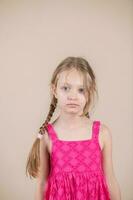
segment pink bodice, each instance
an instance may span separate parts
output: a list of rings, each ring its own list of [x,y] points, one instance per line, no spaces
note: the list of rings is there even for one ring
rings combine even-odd
[[[90,139],[74,141],[68,141],[59,139],[55,130],[52,124],[50,123],[47,124],[47,128],[48,134],[52,142],[52,151],[50,157],[50,172],[46,188],[46,195],[45,199],[48,200],[61,200],[59,199],[66,200],[110,200],[108,188],[105,176],[104,175],[102,163],[102,151],[100,147],[99,140],[99,135],[100,121],[94,121],[92,126],[91,137]]]

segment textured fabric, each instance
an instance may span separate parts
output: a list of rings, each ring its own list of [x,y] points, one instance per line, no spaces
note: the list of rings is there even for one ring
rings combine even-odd
[[[50,173],[45,186],[44,196],[44,200],[110,200],[110,196],[105,176],[103,171],[102,164],[102,152],[99,143],[98,137],[100,125],[100,121],[93,121],[92,132],[91,138],[86,140],[70,141],[60,140],[57,135],[52,124],[50,123],[47,124],[47,130],[49,135],[52,142],[52,151],[50,157]]]

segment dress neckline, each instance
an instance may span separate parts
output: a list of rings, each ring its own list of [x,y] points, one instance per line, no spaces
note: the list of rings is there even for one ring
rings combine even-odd
[[[90,130],[91,134],[91,138],[86,139],[82,140],[64,140],[59,138],[57,133],[53,125],[51,124],[53,123],[48,123],[48,126],[50,126],[53,132],[56,137],[56,139],[60,142],[67,142],[65,143],[69,142],[67,143],[80,142],[78,143],[83,142],[91,142],[93,139],[93,132],[94,120],[91,127],[91,132]]]

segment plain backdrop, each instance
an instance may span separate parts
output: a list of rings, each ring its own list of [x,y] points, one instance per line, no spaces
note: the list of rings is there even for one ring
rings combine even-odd
[[[96,75],[99,95],[99,99],[94,108],[91,114],[92,119],[99,119],[111,129],[113,141],[113,162],[116,176],[120,186],[123,200],[133,200],[133,175],[132,171],[133,167],[133,127],[132,123],[133,115],[133,58],[132,54],[133,50],[133,1],[129,0],[91,0],[83,0],[29,1],[0,1],[0,2],[0,123],[0,200],[28,200],[34,199],[36,180],[31,180],[25,175],[26,159],[40,127],[46,118],[49,109],[50,99],[50,90],[49,86],[53,71],[60,62],[65,58],[69,56],[81,56],[88,60]],[[56,111],[52,119],[56,116]]]

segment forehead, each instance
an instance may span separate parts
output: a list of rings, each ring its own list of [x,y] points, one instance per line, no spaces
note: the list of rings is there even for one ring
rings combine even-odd
[[[58,83],[59,85],[66,84],[81,86],[83,86],[83,74],[75,69],[70,69],[72,70],[66,71],[61,72],[59,76]]]

